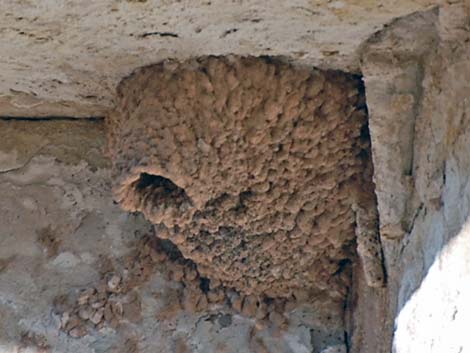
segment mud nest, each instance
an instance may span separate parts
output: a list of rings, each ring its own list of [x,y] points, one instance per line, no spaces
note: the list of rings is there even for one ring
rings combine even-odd
[[[330,296],[342,297],[350,279],[344,268],[355,259],[355,215],[351,207],[362,199],[370,199],[371,171],[367,130],[367,117],[360,79],[343,73],[296,67],[273,58],[235,57],[203,57],[183,62],[168,61],[140,69],[120,84],[118,91],[118,107],[109,119],[110,151],[113,162],[114,190],[117,201],[128,211],[141,211],[155,226],[159,237],[171,240],[185,257],[194,261],[202,275],[245,293],[275,297],[301,296],[310,291],[326,291]]]

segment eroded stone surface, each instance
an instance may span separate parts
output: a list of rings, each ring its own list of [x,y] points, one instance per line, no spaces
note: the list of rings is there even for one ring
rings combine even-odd
[[[80,338],[72,338],[60,332],[51,310],[54,298],[62,292],[97,286],[101,278],[98,270],[99,256],[104,254],[115,260],[123,258],[134,246],[125,243],[133,238],[133,230],[149,227],[142,219],[121,212],[111,201],[107,161],[101,158],[102,125],[58,125],[1,122],[0,137],[0,310],[0,351],[118,352],[229,351],[235,347],[240,352],[328,352],[345,350],[340,312],[321,302],[313,310],[289,315],[289,328],[281,332],[266,327],[256,332],[256,324],[224,306],[207,314],[182,311],[180,304],[171,300],[179,292],[183,270],[175,269],[167,281],[158,270],[139,288],[144,316],[139,324],[117,331],[91,332]],[[395,22],[367,44],[362,66],[373,120],[371,124],[382,231],[388,275],[388,288],[368,288],[360,279],[354,285],[360,300],[349,303],[356,317],[363,321],[347,333],[359,333],[347,347],[350,352],[390,353],[394,317],[398,309],[403,308],[397,327],[396,352],[421,351],[466,352],[465,330],[468,326],[468,249],[469,179],[468,84],[469,80],[467,11],[460,1],[442,1],[444,11],[417,14]],[[358,55],[349,57],[345,54],[355,51],[343,34],[354,37],[354,46],[366,37],[340,26],[343,20],[355,22],[347,11],[358,4],[359,26],[368,26],[377,19],[377,13],[355,2],[319,4],[321,14],[306,14],[304,23],[293,13],[294,26],[285,19],[293,2],[285,2],[287,7],[253,11],[256,39],[245,31],[249,26],[233,30],[207,24],[199,39],[185,35],[181,45],[175,45],[173,36],[161,36],[159,21],[142,19],[139,12],[151,17],[149,8],[167,18],[178,12],[178,4],[169,2],[160,8],[153,2],[117,2],[119,21],[143,25],[148,36],[127,42],[119,31],[105,30],[99,35],[98,17],[107,29],[117,26],[103,10],[112,2],[83,2],[73,8],[66,0],[58,6],[52,1],[5,1],[1,5],[4,18],[0,30],[4,55],[0,111],[4,115],[102,115],[112,104],[112,86],[136,67],[171,56],[180,58],[211,53],[287,54],[291,59],[358,70]],[[401,2],[377,3],[377,9],[386,20],[420,7]],[[197,26],[199,19],[184,21],[178,18],[170,21],[170,29]],[[280,21],[300,36],[298,42],[289,36],[284,37],[285,27],[279,25],[276,33],[271,31]],[[279,43],[269,52],[256,44],[266,44],[266,32]],[[329,27],[331,17],[324,16],[325,5],[334,10],[339,27]],[[302,33],[308,23],[319,30],[310,42]],[[89,38],[98,38],[109,45],[86,46]],[[220,41],[207,40],[224,31],[228,34]],[[234,295],[233,305],[243,307],[244,301]],[[197,18],[210,22],[214,17],[204,13]],[[243,23],[244,15],[240,12],[232,23]],[[59,32],[48,37],[41,34],[59,28]],[[325,326],[332,312],[334,324]],[[262,17],[259,27],[255,27],[258,14]],[[374,246],[362,255],[367,258]],[[247,1],[242,4],[251,7],[254,3]],[[341,39],[331,35],[336,30]],[[248,310],[254,306],[247,300]]]
[[[470,103],[468,94],[470,87],[470,1],[442,1],[436,26],[438,40],[432,54],[425,59],[422,107],[417,117],[413,176],[415,216],[410,232],[406,234],[399,272],[398,305],[394,344],[396,353],[406,353],[415,351],[440,352],[465,352],[470,350],[470,343],[463,337],[469,324],[470,314],[468,305],[470,265],[469,261],[470,235],[469,231],[470,213],[470,166],[468,156],[470,148]]]
[[[257,323],[256,319],[246,317],[245,312],[253,305],[243,308],[245,299],[241,296],[241,311],[237,311],[227,298],[222,299],[210,291],[206,294],[200,289],[197,274],[193,268],[167,260],[147,246],[152,226],[139,215],[126,213],[112,202],[110,163],[103,153],[106,138],[102,121],[11,121],[0,121],[0,152],[12,158],[0,162],[0,314],[0,351],[10,352],[151,353],[159,352],[172,353],[183,347],[194,353],[221,352],[254,353],[253,347],[265,346],[270,352],[279,353],[305,351],[320,352],[331,344],[336,345],[344,341],[342,306],[320,298],[313,304],[283,310],[281,316],[285,318],[285,326],[281,329],[268,318]],[[79,313],[85,320],[76,321]],[[86,290],[95,291],[87,297]]]
[[[353,352],[390,352],[393,340],[392,352],[464,352],[469,349],[468,340],[463,339],[468,323],[468,292],[469,202],[470,168],[468,154],[470,147],[468,94],[470,78],[469,34],[470,3],[466,1],[440,1],[441,7],[435,11],[414,14],[395,22],[392,26],[372,38],[364,52],[363,68],[370,118],[370,125],[383,250],[388,277],[388,285],[385,292],[365,292],[357,307],[356,319],[362,320],[360,337]],[[380,296],[386,299],[377,307],[370,304]],[[383,348],[377,349],[384,342],[388,342]]]
[[[375,208],[368,150],[367,117],[359,80],[353,76],[294,67],[270,58],[204,57],[179,64],[172,61],[142,69],[122,84],[119,89],[120,103],[117,112],[110,117],[110,148],[114,164],[116,198],[126,210],[143,212],[148,219],[157,226],[157,235],[175,242],[185,257],[194,261],[203,275],[249,294],[264,294],[274,297],[302,296],[301,292],[312,290],[328,292],[333,297],[343,297],[349,280],[342,267],[355,259],[355,216],[352,206],[361,202],[365,208]],[[376,241],[376,212],[361,212],[361,220],[371,217],[372,232],[358,232]],[[372,275],[377,283],[383,282],[382,274],[377,271]]]
[[[393,19],[434,5],[434,0],[337,0],[290,0],[246,0],[240,1],[218,0],[147,0],[143,1],[121,0],[39,0],[33,1],[1,0],[0,5],[0,60],[0,114],[16,116],[71,116],[75,117],[102,116],[114,105],[114,87],[127,75],[137,68],[169,58],[181,59],[205,55],[280,55],[311,65],[359,72],[360,45],[371,35]]]

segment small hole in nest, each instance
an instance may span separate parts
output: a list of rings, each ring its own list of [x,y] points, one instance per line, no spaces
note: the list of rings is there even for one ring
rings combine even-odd
[[[163,187],[165,188],[167,192],[172,192],[178,188],[171,180],[158,175],[154,175],[145,173],[141,173],[136,186],[137,190],[146,188],[149,186],[159,187]]]
[[[163,205],[166,207],[174,207],[179,208],[183,205],[191,205],[191,201],[184,189],[179,187],[169,179],[158,175],[154,175],[146,173],[141,173],[139,179],[134,182],[133,185],[136,193],[144,196],[147,202],[151,202],[156,205]]]
[[[202,277],[200,281],[200,288],[204,293],[208,293],[210,288],[210,280]]]

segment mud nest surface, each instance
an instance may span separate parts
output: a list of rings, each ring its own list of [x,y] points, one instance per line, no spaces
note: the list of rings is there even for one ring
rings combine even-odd
[[[159,237],[169,239],[177,246],[185,257],[194,261],[202,275],[245,293],[275,297],[301,296],[310,291],[325,291],[332,296],[343,296],[350,277],[343,268],[355,258],[355,216],[351,206],[374,191],[363,186],[370,184],[371,172],[367,131],[367,115],[359,78],[342,73],[300,68],[272,58],[238,57],[204,57],[183,62],[169,61],[140,69],[121,83],[118,90],[118,107],[109,119],[110,151],[113,162],[114,190],[118,202],[128,211],[141,211],[155,226]]]

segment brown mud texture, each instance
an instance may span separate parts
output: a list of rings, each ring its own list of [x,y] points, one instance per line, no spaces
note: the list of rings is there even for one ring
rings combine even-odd
[[[331,298],[344,298],[351,279],[350,264],[358,260],[356,248],[356,209],[375,209],[366,107],[360,78],[342,73],[295,66],[274,58],[229,56],[225,57],[203,57],[182,62],[171,60],[139,69],[119,85],[117,108],[108,119],[109,131],[109,150],[113,163],[114,192],[117,200],[125,210],[142,212],[155,226],[157,237],[171,240],[186,258],[194,261],[201,276],[246,294],[299,299],[322,293]],[[362,221],[375,229],[377,219]],[[377,212],[369,212],[374,219]]]

